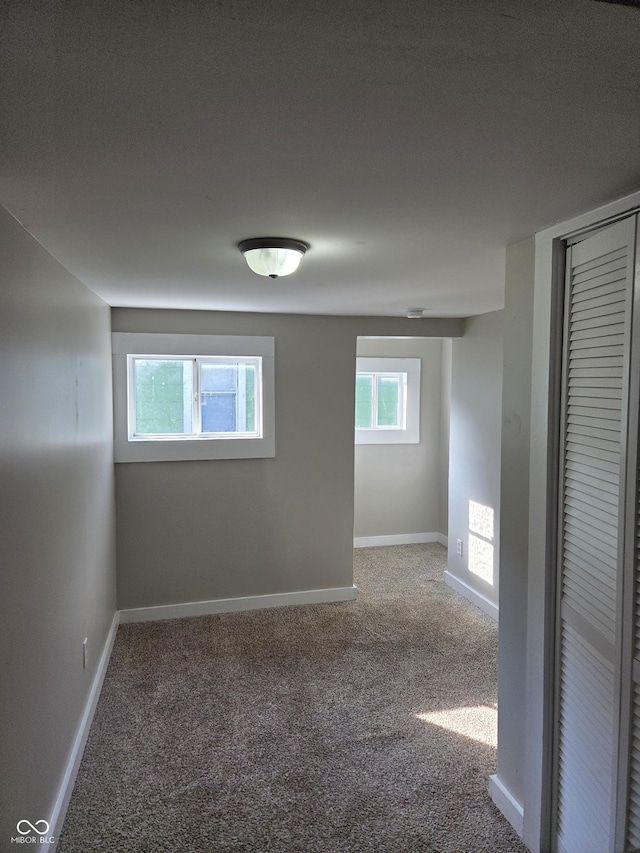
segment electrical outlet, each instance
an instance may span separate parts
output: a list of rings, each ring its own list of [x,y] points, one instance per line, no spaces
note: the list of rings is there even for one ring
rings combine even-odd
[[[463,554],[463,541],[462,539],[458,539],[456,540],[457,544],[457,555],[462,556]]]
[[[88,642],[88,638],[84,638],[83,643],[83,668],[86,669],[88,662],[88,654],[87,650]]]

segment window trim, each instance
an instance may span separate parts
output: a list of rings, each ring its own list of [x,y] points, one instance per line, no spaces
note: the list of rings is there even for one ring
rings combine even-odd
[[[252,458],[269,458],[275,456],[275,391],[274,364],[275,340],[271,337],[165,334],[149,333],[112,333],[114,412],[114,455],[117,462],[177,461]],[[248,434],[220,433],[171,436],[130,436],[129,427],[133,396],[130,392],[130,363],[136,358],[173,358],[174,357],[192,359],[218,357],[261,358],[262,400],[262,428],[260,435]]]
[[[406,374],[406,384],[404,390],[404,428],[386,427],[355,427],[355,444],[420,444],[420,397],[421,385],[420,381],[421,365],[421,358],[369,357],[356,357],[356,373],[375,374]]]

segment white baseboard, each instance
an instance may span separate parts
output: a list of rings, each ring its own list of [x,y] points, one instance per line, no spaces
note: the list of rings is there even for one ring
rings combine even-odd
[[[409,544],[424,544],[438,542],[446,546],[448,538],[439,533],[418,533],[416,534],[400,534],[360,537],[354,537],[354,548],[374,547]]]
[[[352,600],[356,598],[356,588],[352,586],[338,588],[320,589],[274,594],[210,600],[119,610],[120,624],[127,623],[179,618],[229,612],[238,612],[256,609],[308,604],[313,604]]]
[[[444,578],[447,585],[456,592],[470,601],[487,615],[498,623],[499,611],[498,606],[484,596],[466,583],[449,572],[450,571],[444,571]]]
[[[108,665],[119,622],[119,613],[115,612],[102,652],[96,672],[75,737],[71,751],[59,789],[49,823],[50,826],[48,836],[55,840],[44,843],[41,848],[41,853],[48,853],[53,850],[60,835],[82,757]]]
[[[489,778],[489,793],[493,802],[508,821],[522,840],[523,835],[523,807],[520,803],[503,784],[497,775],[491,775]]]

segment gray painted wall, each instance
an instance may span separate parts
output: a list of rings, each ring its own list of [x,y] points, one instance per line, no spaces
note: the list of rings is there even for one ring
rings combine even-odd
[[[416,339],[397,340],[360,339],[357,344],[357,356],[421,358],[420,427],[420,444],[380,444],[355,446],[355,511],[354,534],[355,538],[385,535],[435,533],[441,532],[440,515],[440,482],[442,471],[440,462],[441,440],[440,436],[441,422],[442,344],[440,340]]]
[[[357,335],[406,335],[409,329],[436,336],[461,333],[460,321],[412,321],[404,319],[243,314],[115,309],[112,313],[113,331],[275,336],[276,454],[275,459],[116,464],[118,587],[119,609],[231,597],[350,586],[352,582],[354,475],[354,393]]]
[[[0,654],[2,701],[0,708],[0,849],[9,850],[18,820],[49,820],[65,766],[115,610],[114,509],[110,335],[110,309],[58,264],[4,209],[0,208],[0,466],[1,541]],[[88,637],[89,667],[82,669],[82,640]]]
[[[451,385],[452,363],[452,351],[453,341],[445,338],[442,342],[441,404],[440,409],[440,519],[439,531],[445,538],[448,534],[449,473]]]
[[[502,336],[503,312],[499,311],[466,319],[464,338],[453,341],[450,423],[449,508],[449,544],[448,573],[497,606],[499,589],[500,485],[502,367]],[[471,532],[469,514],[470,500],[493,511],[494,533],[492,540],[476,537],[493,549],[493,584],[488,583],[469,570]],[[463,556],[456,555],[457,538],[463,539]]]
[[[532,238],[508,248],[506,255],[506,274],[503,351],[504,355],[502,411],[500,566],[499,696],[497,776],[518,802],[523,803],[524,728],[522,724],[526,710],[525,691],[529,513],[529,460],[535,242]]]

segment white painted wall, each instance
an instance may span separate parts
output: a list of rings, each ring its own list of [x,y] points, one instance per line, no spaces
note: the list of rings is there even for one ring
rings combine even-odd
[[[0,539],[2,546],[0,605],[0,849],[9,851],[19,819],[51,821],[55,800],[115,611],[114,496],[110,337],[110,309],[61,266],[4,210],[0,208],[0,507]],[[88,667],[83,670],[82,641],[88,637]]]
[[[522,724],[526,711],[526,652],[529,486],[529,461],[535,242],[533,238],[507,248],[506,257],[505,296],[503,347],[502,433],[500,523],[500,603],[497,776],[501,785],[521,807],[524,796],[524,729]]]
[[[436,534],[441,532],[440,508],[442,467],[441,460],[441,424],[442,344],[441,340],[415,339],[359,339],[357,345],[357,355],[364,357],[384,357],[417,358],[421,359],[420,444],[389,444],[355,445],[354,538],[414,534]]]
[[[501,311],[469,318],[465,322],[464,337],[453,342],[450,421],[449,508],[449,548],[447,581],[458,591],[467,595],[497,616],[500,555],[500,484],[502,365],[502,333],[503,315]],[[481,529],[478,533],[470,516],[470,510],[475,504],[483,510]],[[456,539],[462,539],[464,553],[458,557],[456,550]],[[493,518],[492,535],[485,523],[486,515]],[[482,579],[476,571],[487,568],[488,579]]]

